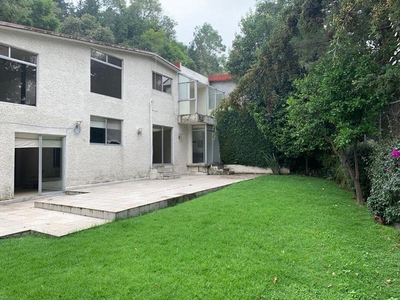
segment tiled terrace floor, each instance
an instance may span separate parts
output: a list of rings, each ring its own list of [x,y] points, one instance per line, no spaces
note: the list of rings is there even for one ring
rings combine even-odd
[[[166,207],[181,201],[178,199],[189,198],[218,189],[231,184],[256,177],[256,175],[236,175],[222,176],[188,175],[178,179],[166,180],[140,180],[79,188],[73,190],[80,193],[72,195],[61,194],[20,202],[13,202],[0,205],[0,238],[25,233],[36,232],[58,237],[71,233],[107,223],[114,219],[134,216],[154,210]],[[38,208],[43,206],[49,209]],[[78,210],[84,213],[79,214]],[[61,211],[48,210],[55,209]]]

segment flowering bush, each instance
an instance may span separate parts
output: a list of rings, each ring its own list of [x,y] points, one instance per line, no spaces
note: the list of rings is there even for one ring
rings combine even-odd
[[[377,220],[385,224],[390,224],[396,222],[400,222],[400,141],[391,141],[384,145],[377,148],[371,165],[369,171],[372,186],[370,196],[367,201],[367,205],[372,214],[376,217]]]

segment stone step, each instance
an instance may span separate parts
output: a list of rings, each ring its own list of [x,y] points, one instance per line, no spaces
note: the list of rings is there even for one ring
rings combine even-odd
[[[181,178],[181,175],[180,175],[176,173],[171,172],[169,173],[163,173],[159,174],[160,179],[166,180],[170,179],[174,179]]]
[[[101,209],[96,209],[88,207],[68,205],[61,203],[52,203],[52,200],[39,200],[34,202],[34,207],[37,208],[73,214],[107,220],[126,219],[126,218],[135,217],[157,210],[176,205],[215,191],[222,189],[225,186],[220,186],[186,194],[178,194],[170,198],[154,202],[147,203],[142,205],[133,206],[129,208],[118,211],[113,211]]]

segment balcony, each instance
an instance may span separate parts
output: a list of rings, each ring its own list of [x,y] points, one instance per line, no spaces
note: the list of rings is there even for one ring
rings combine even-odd
[[[215,125],[215,119],[210,116],[212,112],[224,97],[224,92],[214,88],[199,81],[191,79],[183,75],[179,75],[179,123],[192,124],[206,124]]]

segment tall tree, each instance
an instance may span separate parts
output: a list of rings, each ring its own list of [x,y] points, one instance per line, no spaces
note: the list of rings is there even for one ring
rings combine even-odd
[[[223,72],[224,68],[224,59],[223,53],[226,49],[226,47],[222,42],[222,38],[214,28],[209,24],[209,23],[205,23],[201,26],[196,26],[195,28],[193,41],[190,43],[188,52],[195,64],[195,71],[205,75],[217,74]]]
[[[0,6],[0,20],[15,23],[29,25],[31,22],[30,17],[32,9],[33,0],[3,0]]]
[[[4,0],[0,6],[0,20],[26,25],[44,29],[52,30],[56,30],[59,25],[59,21],[56,15],[56,11],[57,7],[53,0]]]
[[[400,89],[392,84],[400,79],[400,72],[393,72],[393,67],[389,62],[390,52],[395,46],[394,39],[387,33],[390,28],[386,13],[381,13],[388,8],[383,2],[367,1],[347,1],[343,0],[334,12],[332,25],[330,29],[333,33],[331,46],[324,58],[313,67],[307,77],[298,81],[296,85],[297,91],[289,101],[289,122],[292,127],[292,133],[304,141],[312,141],[314,146],[316,140],[327,143],[339,159],[354,185],[358,204],[362,205],[364,201],[360,179],[360,173],[357,155],[359,146],[365,135],[377,134],[378,126],[377,122],[379,112],[391,99],[394,92]],[[354,165],[350,165],[350,155],[354,157]],[[376,29],[381,33],[372,35]]]
[[[81,18],[71,16],[65,19],[61,26],[60,30],[61,32],[81,37],[83,37],[105,42],[114,43],[115,39],[112,32],[108,27],[104,27],[97,21],[95,17],[88,14],[84,14]]]

